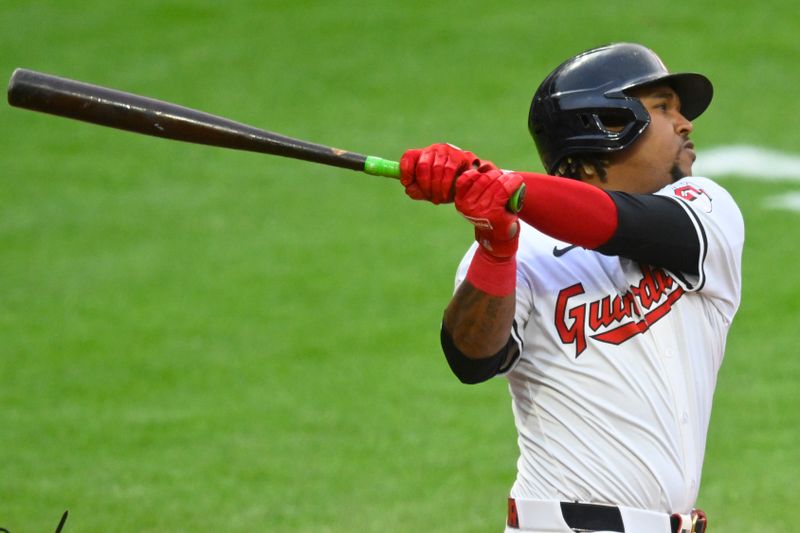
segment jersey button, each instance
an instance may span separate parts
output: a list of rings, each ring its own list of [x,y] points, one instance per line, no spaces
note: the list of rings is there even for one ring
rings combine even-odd
[[[681,418],[681,422],[685,424],[688,422],[689,418],[688,414],[685,410],[682,414]]]

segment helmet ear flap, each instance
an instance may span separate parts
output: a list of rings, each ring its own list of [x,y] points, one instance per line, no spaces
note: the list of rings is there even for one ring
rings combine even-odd
[[[585,130],[593,132],[603,132],[612,135],[620,133],[636,121],[636,115],[630,109],[624,108],[604,108],[606,109],[587,110],[576,113],[578,119]]]
[[[586,132],[593,134],[607,134],[612,137],[625,129],[635,118],[631,115],[623,117],[622,114],[607,110],[588,110],[588,111],[576,113],[576,117],[580,124]]]
[[[610,134],[618,134],[633,124],[636,120],[636,116],[630,109],[624,108],[610,109],[604,109],[594,115],[598,128]]]

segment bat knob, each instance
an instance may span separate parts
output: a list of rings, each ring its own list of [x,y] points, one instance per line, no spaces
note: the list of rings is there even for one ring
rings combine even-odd
[[[525,186],[524,182],[512,195],[507,204],[507,210],[512,213],[519,213],[523,206],[526,186]]]

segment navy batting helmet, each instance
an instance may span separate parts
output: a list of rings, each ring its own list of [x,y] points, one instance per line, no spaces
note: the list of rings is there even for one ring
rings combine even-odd
[[[543,163],[549,173],[555,173],[563,159],[571,155],[602,154],[623,150],[631,145],[645,130],[650,122],[650,115],[639,100],[627,94],[629,90],[649,85],[662,84],[672,87],[680,98],[682,114],[689,120],[694,120],[709,106],[713,93],[712,84],[705,76],[693,73],[670,73],[657,55],[651,50],[639,44],[617,43],[589,50],[569,59],[558,67],[541,83],[532,100],[528,122],[529,130],[536,144]]]

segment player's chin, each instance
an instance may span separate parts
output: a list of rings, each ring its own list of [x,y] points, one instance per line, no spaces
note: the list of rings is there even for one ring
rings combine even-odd
[[[678,158],[674,163],[671,170],[671,175],[674,183],[675,182],[685,177],[692,175],[692,167],[694,159],[683,156]]]
[[[696,153],[693,148],[684,148],[681,152],[678,159],[682,162],[683,166],[687,173],[687,175],[691,175],[692,167],[697,158]]]

